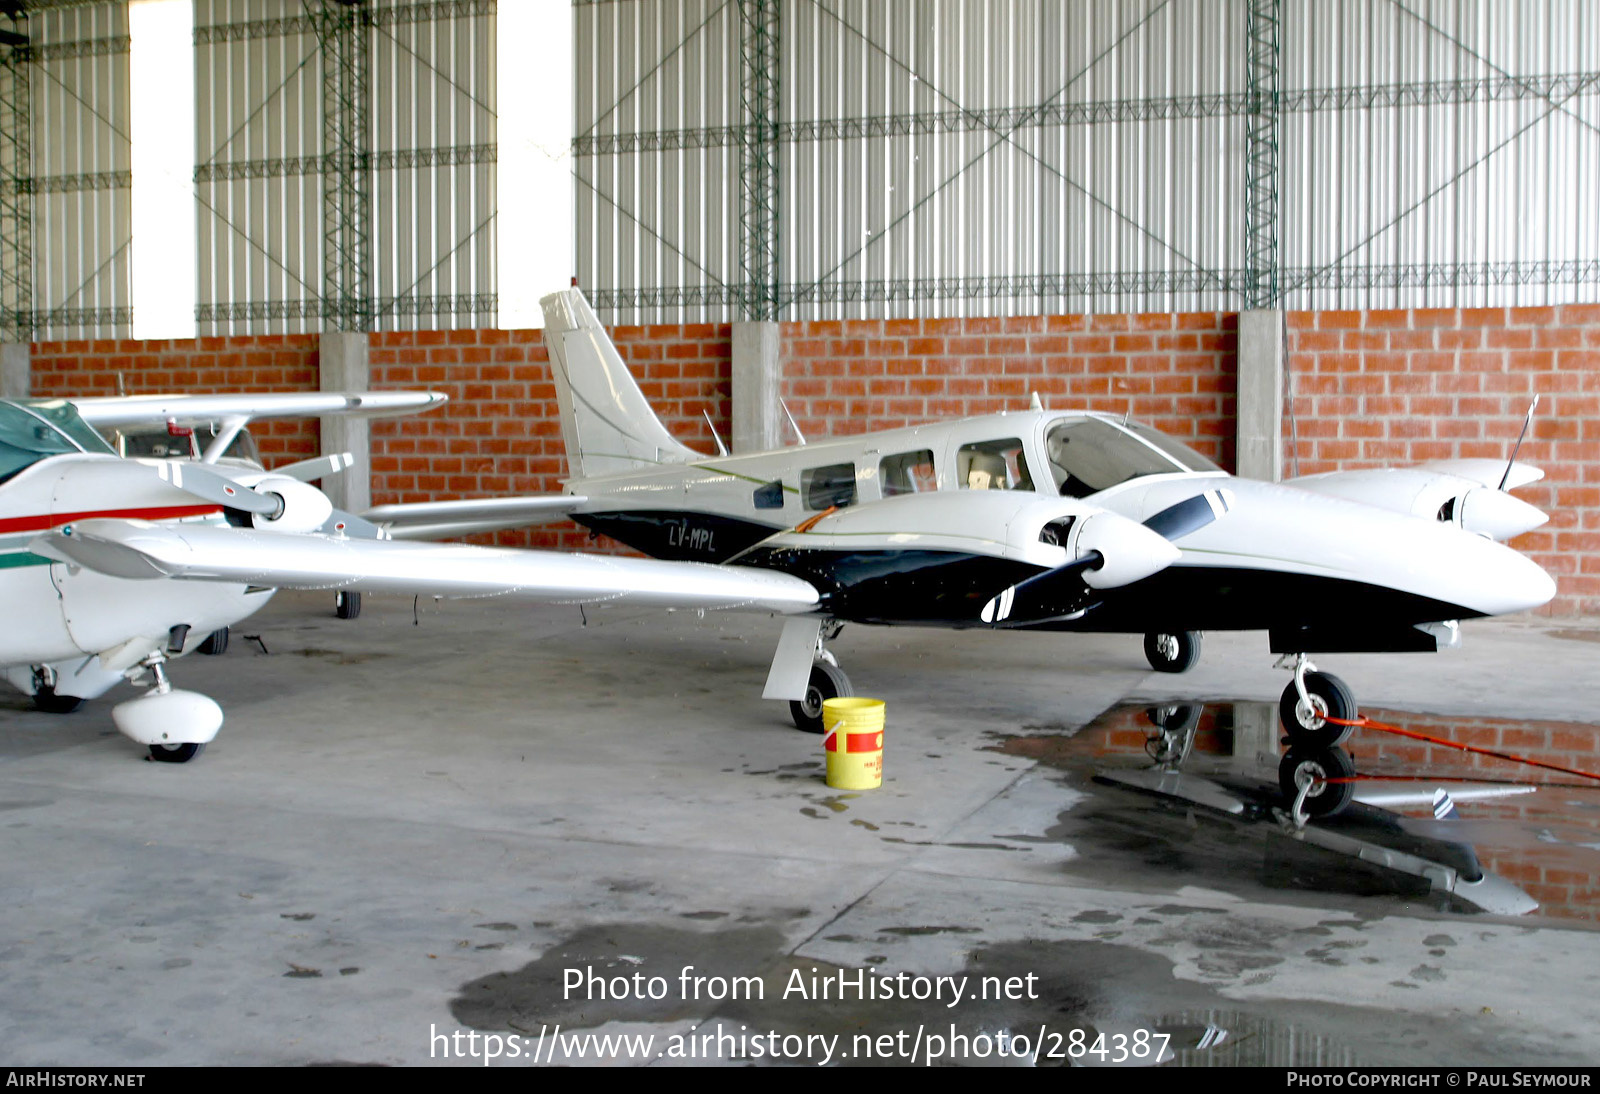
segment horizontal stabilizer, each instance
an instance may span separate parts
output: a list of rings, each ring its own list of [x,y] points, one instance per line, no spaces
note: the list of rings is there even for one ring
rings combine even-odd
[[[636,606],[795,613],[814,609],[818,591],[806,581],[784,574],[752,568],[622,557],[514,550],[473,546],[265,533],[229,527],[157,524],[134,520],[86,520],[36,538],[30,548],[40,555],[118,577],[137,579],[169,578],[300,589],[337,589],[457,598],[507,596],[543,602],[581,604],[618,602]]]
[[[457,500],[417,503],[399,503],[376,506],[361,514],[365,519],[387,530],[393,539],[441,539],[561,520],[588,500],[582,496],[555,495]]]

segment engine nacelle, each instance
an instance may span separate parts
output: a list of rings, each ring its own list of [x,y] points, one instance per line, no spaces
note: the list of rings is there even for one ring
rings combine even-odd
[[[1537,508],[1478,479],[1425,467],[1372,469],[1326,473],[1288,480],[1285,485],[1457,526],[1501,542],[1537,528],[1548,520],[1548,516]],[[1532,481],[1524,474],[1518,481]]]
[[[281,504],[276,512],[252,514],[252,525],[260,530],[298,534],[314,532],[323,526],[332,514],[332,503],[322,492],[306,483],[284,476],[267,476],[254,483],[253,488],[257,493],[270,498],[277,498]]]

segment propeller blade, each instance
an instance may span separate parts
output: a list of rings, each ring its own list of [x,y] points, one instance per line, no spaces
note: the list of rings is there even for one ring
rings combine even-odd
[[[259,514],[271,515],[280,509],[282,503],[274,498],[269,498],[215,470],[209,466],[187,461],[160,461],[153,464],[158,477],[176,488],[224,507]]]
[[[342,472],[355,464],[353,454],[347,452],[325,455],[272,469],[272,474],[292,478],[302,482],[308,482]]]
[[[361,517],[335,508],[325,523],[316,530],[321,534],[341,536],[353,539],[383,539],[392,538],[376,524]]]
[[[1084,556],[1007,588],[988,601],[980,611],[980,619],[985,623],[997,626],[1023,626],[1067,618],[1081,613],[1090,605],[1091,595],[1081,576],[1086,571],[1096,569],[1104,564],[1104,556],[1098,551],[1092,551]]]
[[[1142,522],[1145,527],[1161,535],[1170,541],[1179,539],[1211,523],[1229,510],[1229,503],[1226,490],[1209,490],[1163,509]]]

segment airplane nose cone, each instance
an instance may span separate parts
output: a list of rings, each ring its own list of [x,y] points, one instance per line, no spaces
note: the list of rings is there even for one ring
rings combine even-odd
[[[1548,516],[1536,507],[1503,491],[1482,487],[1468,490],[1461,498],[1461,526],[1467,530],[1502,542],[1547,523]]]
[[[1152,575],[1177,561],[1180,556],[1179,549],[1163,536],[1130,519],[1111,512],[1101,512],[1086,518],[1081,524],[1077,542],[1079,557],[1091,551],[1098,551],[1105,558],[1101,568],[1083,573],[1085,583],[1094,588],[1110,588],[1125,585]]]

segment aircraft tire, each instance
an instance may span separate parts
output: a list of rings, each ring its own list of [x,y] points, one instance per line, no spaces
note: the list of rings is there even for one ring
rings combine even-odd
[[[1176,674],[1186,672],[1198,662],[1202,646],[1202,632],[1194,631],[1149,633],[1144,636],[1144,653],[1151,667],[1156,671]]]
[[[1292,746],[1282,759],[1279,770],[1280,788],[1285,798],[1285,808],[1292,808],[1299,792],[1295,777],[1303,769],[1319,778],[1348,778],[1356,775],[1354,762],[1344,750],[1339,748],[1303,749]],[[1353,783],[1326,783],[1309,793],[1303,807],[1306,816],[1314,818],[1329,818],[1343,812],[1354,801],[1355,787]]]
[[[53,714],[66,714],[77,710],[85,700],[81,697],[59,694],[50,686],[46,685],[38,688],[32,697],[36,708],[41,712]]]
[[[819,734],[823,732],[823,704],[827,699],[851,696],[853,692],[849,679],[837,666],[824,661],[813,663],[805,699],[790,702],[791,716],[797,728],[808,733]]]
[[[185,743],[172,745],[155,744],[149,745],[149,757],[152,761],[168,763],[187,763],[199,755],[205,748],[205,743]]]
[[[360,592],[342,591],[336,594],[335,607],[335,615],[341,619],[353,619],[359,616],[361,609],[361,596]]]
[[[1305,689],[1317,710],[1302,717],[1299,695],[1292,681],[1285,690],[1280,702],[1280,718],[1292,746],[1304,749],[1328,749],[1347,741],[1354,727],[1333,724],[1324,720],[1325,715],[1351,721],[1359,716],[1352,692],[1340,678],[1329,673],[1309,672],[1305,676]]]
[[[228,647],[230,635],[229,628],[223,627],[211,633],[197,648],[197,653],[214,656],[223,654]]]

